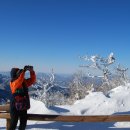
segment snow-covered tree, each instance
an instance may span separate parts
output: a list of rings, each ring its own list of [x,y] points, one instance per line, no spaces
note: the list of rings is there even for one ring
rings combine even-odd
[[[39,82],[38,80],[39,84],[39,85],[41,89],[39,90],[38,88],[36,94],[37,95],[37,99],[45,103],[45,104],[48,108],[48,96],[47,92],[53,87],[54,87],[54,82],[55,78],[53,68],[51,71],[51,74],[50,74],[48,79],[46,79],[43,77],[42,76]]]
[[[89,65],[83,65],[79,67],[84,67],[90,69],[96,69],[102,72],[102,76],[97,75],[99,76],[92,75],[90,75],[94,77],[92,78],[97,77],[102,77],[105,81],[105,82],[109,83],[109,75],[111,75],[110,68],[109,70],[110,65],[112,65],[115,61],[114,54],[112,53],[111,52],[107,58],[100,57],[99,55],[89,56],[91,57],[86,56],[80,57],[81,59],[87,62],[91,62],[87,64]],[[89,72],[88,77],[90,74]]]
[[[55,75],[53,70],[52,68],[50,75],[46,76],[45,75],[43,76],[39,79],[37,81],[36,85],[34,86],[37,90],[35,94],[36,94],[36,99],[41,101],[44,102],[44,103],[46,106],[47,107],[55,105],[60,105],[61,103],[63,104],[67,101],[63,101],[67,99],[66,98],[63,92],[62,91],[62,90],[67,89],[69,89],[63,86],[60,86],[58,82],[55,79],[56,76]]]
[[[127,73],[128,68],[121,67],[119,64],[114,71],[111,67],[115,62],[115,58],[113,53],[110,53],[108,57],[104,58],[98,55],[90,56],[91,57],[87,56],[79,57],[86,62],[87,62],[87,65],[83,65],[79,67],[83,67],[86,68],[90,71],[91,70],[96,70],[100,71],[102,75],[93,75],[92,73],[88,72],[88,77],[92,78],[93,80],[97,78],[101,78],[102,80],[102,85],[101,83],[100,87],[96,87],[99,88],[95,91],[101,91],[105,93],[111,89],[118,86],[119,85],[121,85],[128,82],[128,78],[126,73]],[[116,69],[116,74],[115,75],[115,71]],[[94,86],[94,83],[91,85]]]
[[[69,85],[70,91],[70,95],[72,96],[70,96],[72,101],[71,102],[75,101],[76,100],[83,99],[81,98],[85,97],[86,94],[87,96],[86,92],[87,94],[86,88],[87,90],[84,80],[85,75],[83,71],[80,70],[74,74],[73,77],[72,81],[71,82]]]
[[[111,67],[115,62],[115,58],[113,53],[111,53],[108,55],[109,56],[105,58],[98,55],[94,55],[89,57],[90,56],[85,56],[81,57],[79,57],[87,63],[87,65],[82,65],[79,67],[83,67],[88,69],[89,70],[97,70],[102,74],[100,75],[95,75],[89,72],[88,73],[88,77],[92,78],[93,80],[93,82],[91,86],[93,86],[94,91],[100,91],[104,91],[104,93],[108,90],[112,88],[111,83],[110,85],[110,80],[112,75],[112,71]],[[98,79],[96,78],[101,78],[102,82],[102,85],[101,83],[99,87],[98,87],[94,85],[95,81],[94,79]],[[95,89],[96,87],[96,90]]]
[[[116,68],[116,72],[118,80],[118,82],[126,84],[128,81],[128,75],[127,77],[128,68],[126,68],[122,66],[119,64]]]

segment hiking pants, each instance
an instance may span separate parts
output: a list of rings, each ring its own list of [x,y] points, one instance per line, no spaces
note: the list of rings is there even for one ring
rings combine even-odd
[[[15,130],[17,126],[18,120],[19,118],[20,121],[19,130],[25,130],[27,122],[27,110],[22,111],[18,111],[15,109],[11,110],[10,109],[11,122],[9,130]]]

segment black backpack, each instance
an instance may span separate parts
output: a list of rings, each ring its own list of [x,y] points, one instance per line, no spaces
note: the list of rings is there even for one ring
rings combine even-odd
[[[15,90],[17,91],[13,94],[14,100],[14,106],[17,111],[19,111],[28,110],[30,107],[30,102],[28,93],[28,89],[23,83],[22,87],[23,86],[22,88]]]

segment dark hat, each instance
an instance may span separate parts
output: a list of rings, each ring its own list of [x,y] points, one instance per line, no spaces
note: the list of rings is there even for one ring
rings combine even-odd
[[[16,74],[16,75],[18,78],[23,71],[23,69],[19,69]]]
[[[11,77],[11,79],[13,79],[17,77],[17,73],[19,70],[19,68],[12,68],[10,73]]]

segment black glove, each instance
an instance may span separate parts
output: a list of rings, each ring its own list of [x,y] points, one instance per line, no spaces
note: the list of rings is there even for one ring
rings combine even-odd
[[[33,71],[33,66],[29,66],[29,71]]]
[[[25,67],[24,65],[24,71],[30,70],[28,71],[33,70],[33,66],[26,65]]]
[[[24,67],[24,71],[27,71],[28,67],[27,65],[25,66]]]

